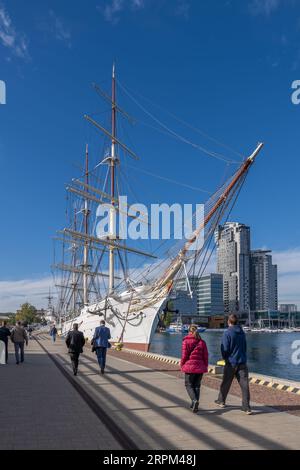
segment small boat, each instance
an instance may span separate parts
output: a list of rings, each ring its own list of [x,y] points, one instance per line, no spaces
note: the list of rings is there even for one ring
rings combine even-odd
[[[204,327],[198,327],[197,330],[199,333],[202,333],[206,331],[206,328]]]

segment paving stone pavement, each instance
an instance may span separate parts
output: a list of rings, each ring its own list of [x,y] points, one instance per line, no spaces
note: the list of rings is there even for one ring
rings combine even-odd
[[[119,445],[109,432],[62,374],[34,340],[29,340],[29,347],[25,349],[25,360],[23,364],[16,365],[11,346],[10,345],[9,364],[0,366],[0,420],[2,431],[0,441],[0,449],[118,449]]]
[[[76,379],[141,449],[300,449],[300,417],[277,411],[264,405],[253,403],[254,415],[248,416],[240,411],[240,398],[230,395],[228,399],[228,408],[222,409],[215,407],[216,391],[206,387],[201,388],[200,411],[196,416],[188,409],[189,403],[184,387],[183,380],[113,356],[108,357],[107,371],[103,377],[100,373],[95,355],[86,349],[80,360],[79,374]],[[49,444],[53,448],[75,448],[117,448],[110,435],[57,368],[35,342],[31,340],[28,356],[28,361],[21,366],[3,366],[0,370],[2,383],[2,376],[6,378],[6,385],[0,389],[0,396],[2,404],[0,416],[4,408],[7,425],[6,444],[0,441],[0,448],[27,448]],[[70,360],[63,342],[60,338],[53,346],[47,336],[41,336],[40,340],[46,349],[71,373]],[[16,385],[14,381],[20,371],[22,375]],[[76,431],[70,436],[73,426]]]

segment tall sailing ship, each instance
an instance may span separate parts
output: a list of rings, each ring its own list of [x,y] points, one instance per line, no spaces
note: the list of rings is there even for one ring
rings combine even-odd
[[[199,275],[203,273],[211,255],[211,245],[216,227],[226,219],[236,201],[249,170],[263,145],[259,143],[251,155],[242,161],[236,171],[209,197],[204,206],[204,216],[189,237],[176,244],[162,256],[158,257],[155,252],[137,248],[133,241],[124,240],[117,233],[124,210],[119,201],[119,189],[118,178],[122,164],[121,153],[134,159],[139,157],[117,136],[117,118],[120,114],[125,119],[132,119],[119,105],[116,100],[116,82],[115,67],[113,67],[111,96],[94,84],[96,92],[109,104],[111,116],[111,130],[107,129],[89,116],[85,116],[86,120],[109,141],[109,145],[98,167],[105,168],[105,175],[100,182],[89,166],[89,149],[86,145],[85,166],[82,178],[74,179],[67,189],[69,195],[69,223],[55,238],[62,248],[62,260],[54,262],[53,266],[58,292],[58,313],[64,335],[72,328],[73,323],[78,323],[80,329],[89,340],[92,336],[96,327],[103,318],[111,331],[111,341],[117,345],[144,351],[148,350],[159,320],[159,315],[165,308],[175,280],[184,277],[188,280],[191,273]],[[98,207],[107,208],[109,231],[104,235],[97,232],[96,217]],[[150,225],[146,213],[130,214],[125,209],[126,215],[137,223]],[[193,213],[193,224],[197,219],[197,214]],[[135,261],[133,265],[129,264],[132,257]]]

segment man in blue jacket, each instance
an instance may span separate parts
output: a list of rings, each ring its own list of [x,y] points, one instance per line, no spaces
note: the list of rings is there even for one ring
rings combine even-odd
[[[222,356],[225,361],[223,379],[220,388],[219,396],[215,403],[224,409],[227,396],[234,378],[235,376],[241,388],[242,394],[242,409],[247,415],[252,414],[250,406],[249,375],[247,365],[247,356],[246,351],[247,347],[246,342],[246,337],[244,331],[238,323],[238,319],[235,314],[231,314],[228,319],[228,329],[224,332],[222,340],[221,349]]]
[[[103,375],[105,369],[107,348],[111,347],[109,340],[111,337],[109,328],[105,326],[105,321],[101,320],[99,327],[96,327],[93,338],[92,344],[96,351],[97,357],[101,372]]]

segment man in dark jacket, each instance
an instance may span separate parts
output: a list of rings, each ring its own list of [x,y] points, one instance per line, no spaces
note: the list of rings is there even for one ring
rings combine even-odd
[[[5,359],[7,365],[8,359],[8,337],[11,336],[11,332],[10,331],[8,327],[7,329],[7,324],[5,320],[4,322],[3,320],[2,325],[0,328],[0,340],[2,340],[5,344]]]
[[[73,327],[73,331],[69,331],[65,341],[68,348],[68,351],[70,355],[73,370],[73,374],[76,376],[78,371],[79,357],[80,354],[83,353],[83,347],[85,343],[85,339],[83,333],[79,331],[78,330],[78,324],[74,322]]]
[[[215,403],[224,409],[227,396],[229,392],[234,376],[237,379],[242,391],[242,410],[248,414],[252,414],[250,406],[249,376],[247,367],[246,340],[245,333],[238,323],[238,317],[234,314],[230,314],[228,321],[228,329],[224,332],[222,340],[221,349],[222,356],[225,361],[223,379],[220,388],[219,396]]]
[[[11,333],[11,341],[14,343],[15,353],[16,362],[17,366],[20,362],[23,363],[24,361],[24,345],[28,346],[28,337],[25,329],[20,321],[18,321],[16,325],[13,329]]]
[[[94,334],[92,342],[94,348],[95,348],[100,369],[102,374],[104,374],[105,367],[106,363],[106,358],[107,348],[111,347],[109,340],[111,337],[109,328],[105,326],[105,321],[101,319],[100,326],[96,328]]]

